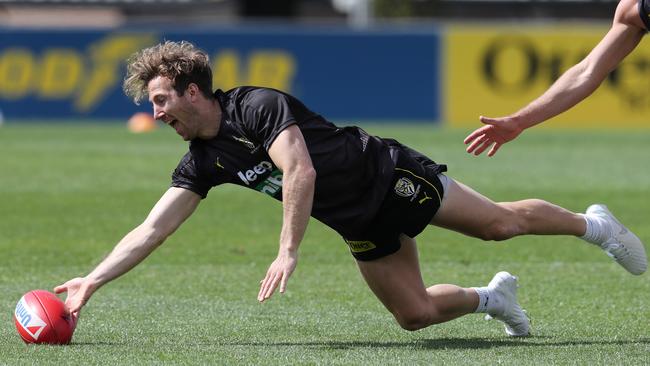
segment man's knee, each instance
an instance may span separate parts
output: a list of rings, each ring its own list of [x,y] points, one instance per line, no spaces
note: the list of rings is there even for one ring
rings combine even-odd
[[[404,314],[394,315],[399,325],[404,329],[410,331],[415,331],[426,327],[433,324],[432,317],[428,312],[420,311],[415,311]]]
[[[505,208],[502,213],[484,227],[479,236],[480,239],[488,241],[499,241],[506,240],[525,233],[526,229],[526,217],[525,212],[519,212],[508,207],[503,207]]]
[[[410,331],[414,331],[425,328],[431,325],[443,322],[448,320],[444,315],[444,311],[433,301],[429,297],[419,306],[411,307],[407,309],[403,309],[393,313],[399,325],[404,329]]]

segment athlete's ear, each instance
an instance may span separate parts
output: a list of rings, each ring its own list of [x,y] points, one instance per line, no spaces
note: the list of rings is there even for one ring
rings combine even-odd
[[[194,83],[190,83],[187,88],[187,92],[191,98],[193,98],[197,96],[199,92],[198,85]]]

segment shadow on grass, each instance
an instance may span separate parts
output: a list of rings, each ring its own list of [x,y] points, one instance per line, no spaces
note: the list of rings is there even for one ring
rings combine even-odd
[[[425,339],[412,341],[396,342],[356,341],[343,342],[339,341],[307,342],[249,342],[229,343],[229,345],[252,346],[284,346],[291,347],[295,346],[310,347],[321,347],[333,349],[376,348],[402,348],[425,349],[484,349],[504,347],[547,347],[568,346],[617,345],[621,346],[635,344],[650,345],[650,338],[644,338],[633,340],[581,340],[551,341],[553,337],[543,336],[535,336],[537,337],[519,338],[513,338],[501,340],[497,340],[489,338],[457,338]]]
[[[256,347],[311,347],[342,350],[360,348],[403,348],[436,350],[445,349],[485,349],[505,347],[554,347],[577,346],[600,346],[613,345],[622,346],[636,344],[650,345],[650,338],[643,338],[631,340],[576,340],[552,341],[554,337],[544,336],[536,336],[525,338],[513,338],[498,340],[491,338],[456,338],[424,339],[411,341],[397,342],[357,341],[325,341],[303,342],[181,342],[170,344],[163,342],[152,342],[157,345],[188,347],[197,346],[233,346]],[[126,341],[98,341],[96,342],[74,342],[68,346],[76,347],[133,346],[133,343]]]

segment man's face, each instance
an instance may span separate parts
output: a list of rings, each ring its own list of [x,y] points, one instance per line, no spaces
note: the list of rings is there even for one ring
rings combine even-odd
[[[178,134],[186,141],[196,138],[198,131],[198,124],[195,119],[196,115],[194,108],[191,102],[190,93],[186,91],[183,96],[179,96],[173,87],[170,79],[162,76],[157,76],[148,83],[148,95],[153,107],[154,118],[161,121],[175,129]]]

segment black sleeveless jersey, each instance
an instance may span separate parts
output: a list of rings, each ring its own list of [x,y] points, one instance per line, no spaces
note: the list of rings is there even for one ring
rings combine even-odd
[[[302,131],[316,174],[312,216],[344,235],[352,235],[363,230],[374,217],[386,194],[395,165],[386,141],[369,135],[359,127],[338,127],[311,111],[295,97],[273,89],[254,87],[240,87],[224,92],[217,90],[215,95],[222,109],[222,119],[217,136],[208,140],[196,139],[190,142],[189,152],[183,157],[172,175],[172,186],[188,189],[205,198],[211,188],[226,183],[237,184],[266,194],[278,200],[282,200],[282,173],[274,164],[267,151],[279,133],[287,127],[295,124]]]

